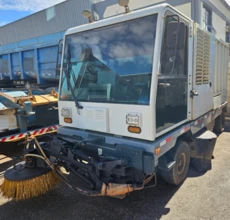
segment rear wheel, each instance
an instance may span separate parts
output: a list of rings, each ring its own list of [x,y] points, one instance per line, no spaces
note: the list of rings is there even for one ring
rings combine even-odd
[[[223,111],[222,114],[215,119],[215,123],[214,130],[215,133],[220,134],[224,131],[225,121],[225,115]]]
[[[178,185],[182,183],[185,179],[187,175],[188,170],[190,161],[190,150],[188,145],[186,142],[178,141],[176,145],[172,151],[172,154],[174,158],[175,164],[175,165],[171,170],[167,171],[161,171],[162,178],[167,182],[174,185]]]

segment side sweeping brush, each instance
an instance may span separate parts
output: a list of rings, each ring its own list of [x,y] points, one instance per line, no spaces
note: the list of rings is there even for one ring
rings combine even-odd
[[[47,173],[42,175],[28,180],[16,181],[12,181],[5,178],[4,182],[3,183],[0,187],[0,192],[1,190],[3,197],[19,200],[23,200],[39,196],[46,193],[51,190],[58,184],[59,180],[59,179],[54,171],[51,171]]]
[[[35,143],[32,148],[33,149],[29,149],[29,143],[27,146],[26,152],[24,156],[25,161],[17,164],[5,171],[3,184],[0,187],[0,191],[2,195],[10,199],[23,200],[38,196],[46,193],[54,188],[60,181],[60,177],[56,173],[57,168],[55,168],[45,154],[36,139],[34,139]],[[35,148],[38,146],[38,149]]]

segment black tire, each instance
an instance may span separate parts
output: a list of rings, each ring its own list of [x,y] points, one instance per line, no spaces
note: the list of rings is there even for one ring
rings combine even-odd
[[[224,131],[225,121],[225,115],[223,111],[222,114],[215,119],[215,123],[214,130],[215,133],[220,134]]]
[[[176,163],[174,167],[169,171],[161,171],[161,175],[164,180],[169,183],[175,185],[179,185],[185,180],[187,175],[190,162],[190,149],[187,143],[182,141],[178,141],[176,145],[172,150],[172,154]]]

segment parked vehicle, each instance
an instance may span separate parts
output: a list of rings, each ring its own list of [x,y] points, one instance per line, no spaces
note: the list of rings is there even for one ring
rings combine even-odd
[[[61,56],[62,40],[58,41],[60,42],[54,45],[50,45],[39,47],[40,43],[35,44],[32,46],[24,48],[26,49],[17,48],[11,49],[10,53],[0,55],[0,85],[2,85],[1,80],[8,81],[19,81],[32,82],[38,84],[48,84],[52,83],[52,85],[58,85],[59,76],[60,72],[60,62]],[[29,38],[28,42],[31,40]],[[21,50],[23,51],[17,51]]]
[[[158,171],[167,182],[176,185],[180,184],[185,180],[191,159],[198,170],[208,170],[216,140],[216,135],[211,131],[222,132],[224,124],[224,113],[226,109],[227,91],[228,45],[203,29],[196,23],[167,4],[156,5],[129,13],[128,1],[119,1],[121,6],[125,6],[125,14],[94,22],[89,11],[84,11],[83,15],[89,18],[90,23],[85,25],[69,29],[66,33],[64,39],[62,67],[61,71],[59,97],[59,126],[55,140],[41,144],[46,155],[53,164],[64,167],[67,171],[77,178],[83,180],[87,189],[82,190],[72,185],[78,192],[86,195],[111,196],[122,196],[135,190],[144,189],[151,179],[155,179]],[[39,163],[35,169],[46,165]]]
[[[58,120],[58,112],[57,108],[58,94],[54,91],[48,92],[44,90],[38,89],[31,89],[27,90],[24,88],[19,88],[15,89],[9,88],[11,89],[4,89],[0,90],[0,142],[16,142],[24,140],[28,132],[34,135],[39,136],[46,133],[51,133],[56,132],[57,128]]]

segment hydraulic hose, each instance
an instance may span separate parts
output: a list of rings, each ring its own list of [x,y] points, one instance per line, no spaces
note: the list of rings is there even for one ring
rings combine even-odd
[[[58,176],[62,179],[65,184],[73,190],[76,191],[81,194],[89,196],[96,196],[100,194],[100,193],[88,190],[89,191],[86,191],[72,185],[63,175],[59,170],[54,167],[52,163],[47,157],[39,143],[36,138],[37,137],[33,137],[34,140],[36,145],[40,151],[42,155],[42,156],[37,157],[43,159],[51,169],[55,171]],[[32,153],[31,156],[33,155]],[[29,155],[28,153],[27,155]]]

